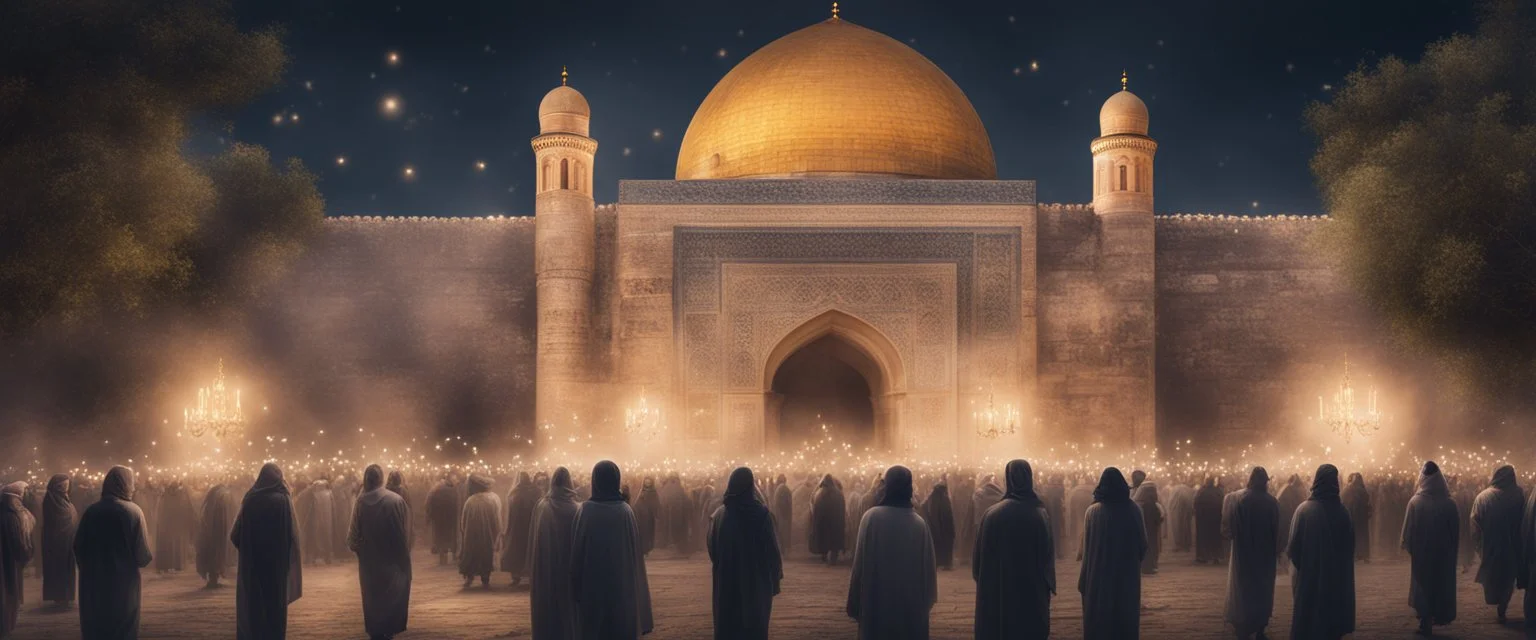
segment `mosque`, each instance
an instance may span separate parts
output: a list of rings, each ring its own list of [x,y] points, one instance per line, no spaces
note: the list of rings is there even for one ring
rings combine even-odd
[[[1089,204],[1039,204],[1032,180],[999,179],[987,130],[963,91],[938,67],[902,42],[835,16],[782,37],[742,60],[705,97],[682,140],[674,180],[621,180],[616,204],[595,204],[592,185],[600,179],[589,124],[603,112],[562,81],[538,105],[535,214],[530,218],[333,218],[298,290],[308,305],[295,312],[312,337],[354,315],[353,337],[324,347],[356,359],[350,375],[387,379],[420,361],[367,351],[390,326],[376,312],[389,297],[427,296],[431,312],[398,321],[424,349],[466,353],[492,377],[502,420],[519,428],[574,430],[624,438],[640,405],[664,412],[665,431],[643,433],[680,452],[749,453],[814,441],[825,423],[847,440],[883,450],[972,456],[994,447],[1042,441],[1166,448],[1174,441],[1250,442],[1289,431],[1315,407],[1316,382],[1338,369],[1340,353],[1359,344],[1363,316],[1332,265],[1308,240],[1327,218],[1154,214],[1154,140],[1147,105],[1123,86],[1102,105],[1098,132],[1082,132],[1088,150],[1060,150],[1094,175]]]

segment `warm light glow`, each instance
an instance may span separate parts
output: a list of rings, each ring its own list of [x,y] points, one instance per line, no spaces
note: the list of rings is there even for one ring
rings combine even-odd
[[[222,439],[228,436],[237,436],[243,431],[245,423],[241,406],[241,392],[237,389],[231,394],[226,385],[222,359],[219,359],[217,376],[211,386],[198,389],[196,406],[184,409],[184,429],[194,437],[200,437],[205,433],[212,433],[214,437]]]
[[[395,96],[387,96],[382,99],[380,106],[381,111],[384,115],[392,117],[399,114],[402,107],[401,100]]]

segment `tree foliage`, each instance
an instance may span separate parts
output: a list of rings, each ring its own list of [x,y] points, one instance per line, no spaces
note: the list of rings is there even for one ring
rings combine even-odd
[[[223,308],[249,298],[263,280],[258,274],[279,267],[318,224],[324,209],[312,175],[292,160],[283,172],[273,170],[263,149],[238,145],[213,159],[191,157],[186,150],[192,119],[241,105],[276,85],[288,63],[278,31],[242,31],[220,0],[16,0],[0,3],[0,243],[0,336],[22,335],[48,322],[75,327],[110,318],[134,317],[161,303]]]
[[[1432,44],[1417,63],[1391,57],[1352,72],[1331,102],[1314,104],[1306,115],[1321,144],[1311,164],[1334,221],[1324,240],[1340,258],[1358,291],[1385,320],[1396,343],[1411,354],[1432,358],[1463,402],[1536,405],[1536,7],[1521,0],[1493,0],[1484,4],[1478,31]]]

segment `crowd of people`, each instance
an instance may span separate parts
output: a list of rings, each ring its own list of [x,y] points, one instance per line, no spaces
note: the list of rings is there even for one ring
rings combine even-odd
[[[976,585],[974,630],[976,638],[1047,638],[1051,601],[1058,593],[1056,561],[1070,555],[1078,560],[1085,638],[1137,638],[1143,576],[1157,573],[1165,544],[1193,554],[1196,563],[1227,565],[1226,621],[1239,638],[1262,638],[1273,617],[1276,574],[1290,571],[1293,593],[1292,638],[1340,638],[1355,631],[1355,563],[1405,554],[1412,565],[1409,599],[1423,633],[1456,620],[1457,574],[1473,570],[1501,624],[1517,589],[1525,589],[1525,620],[1536,628],[1536,597],[1527,586],[1536,573],[1536,491],[1521,488],[1513,467],[1499,466],[1488,480],[1446,476],[1435,462],[1426,462],[1416,475],[1351,473],[1346,480],[1332,464],[1273,483],[1265,467],[1252,467],[1246,479],[1223,474],[1160,478],[1110,467],[1096,475],[1042,471],[1016,459],[995,475],[954,470],[916,474],[899,464],[875,475],[798,474],[759,477],[744,466],[723,474],[656,474],[631,484],[613,461],[602,461],[581,477],[566,468],[497,476],[449,471],[437,478],[369,465],[359,476],[343,468],[287,479],[278,464],[266,463],[254,477],[151,478],[139,485],[131,468],[115,466],[97,483],[89,476],[53,475],[44,488],[14,481],[0,489],[0,638],[14,629],[27,571],[42,581],[42,598],[58,607],[77,606],[83,638],[136,638],[141,570],[174,573],[191,569],[211,587],[228,578],[235,582],[237,638],[284,638],[289,604],[302,597],[304,565],[356,561],[367,635],[386,639],[407,629],[413,553],[419,542],[444,565],[455,563],[466,588],[489,588],[494,575],[505,572],[513,587],[528,583],[533,638],[636,638],[654,629],[645,558],[659,548],[685,557],[703,550],[712,564],[713,614],[716,638],[766,638],[787,552],[801,548],[828,564],[851,564],[846,609],[863,638],[927,638],[930,611],[938,598],[938,572],[968,564]]]

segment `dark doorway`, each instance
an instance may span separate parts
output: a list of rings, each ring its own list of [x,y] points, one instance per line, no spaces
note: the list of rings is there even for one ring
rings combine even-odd
[[[779,413],[779,444],[786,450],[797,450],[807,442],[815,442],[828,433],[838,442],[847,442],[858,448],[875,445],[875,421],[870,382],[862,371],[874,371],[878,365],[860,350],[834,335],[827,335],[808,344],[788,357],[773,375],[772,390],[782,398]]]

